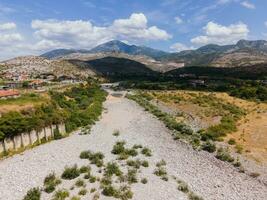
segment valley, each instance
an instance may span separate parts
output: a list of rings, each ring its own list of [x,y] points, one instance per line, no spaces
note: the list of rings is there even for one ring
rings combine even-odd
[[[132,199],[151,199],[156,200],[167,199],[183,199],[192,198],[205,199],[264,199],[266,192],[266,186],[256,179],[239,172],[231,165],[225,162],[220,161],[206,152],[202,151],[196,151],[189,145],[182,142],[173,140],[171,133],[162,123],[135,103],[123,97],[114,97],[111,91],[104,105],[105,110],[100,120],[96,125],[92,127],[91,134],[87,135],[79,135],[79,131],[67,138],[49,143],[24,152],[20,155],[16,155],[10,158],[0,161],[0,173],[1,199],[8,199],[12,200],[20,199],[26,194],[28,190],[34,187],[42,187],[44,178],[51,173],[55,171],[56,176],[60,177],[66,166],[72,167],[76,163],[78,167],[91,165],[91,176],[96,176],[96,182],[90,182],[81,175],[69,181],[61,178],[61,182],[56,187],[56,191],[60,191],[64,188],[65,190],[59,194],[70,197],[79,196],[83,199],[93,198],[108,199],[112,198],[106,196],[102,192],[104,188],[98,186],[98,178],[102,179],[103,173],[97,169],[105,170],[105,166],[101,167],[97,167],[89,163],[87,159],[80,159],[79,156],[82,151],[102,152],[104,156],[104,163],[110,162],[117,163],[123,173],[127,172],[125,164],[125,160],[118,160],[111,151],[114,144],[119,141],[125,141],[127,148],[137,144],[151,149],[152,156],[147,157],[139,152],[136,158],[147,160],[149,164],[149,168],[141,167],[136,175],[138,182],[131,184],[130,189],[132,193]],[[165,169],[167,173],[167,180],[163,180],[154,173],[158,166]],[[56,193],[46,193],[42,191],[42,199],[49,199]],[[116,182],[116,175],[112,175],[112,187],[118,186],[119,182]],[[78,180],[83,180],[83,186],[76,184]],[[140,180],[145,177],[148,183],[144,184]],[[184,189],[184,184],[188,185],[190,192]],[[84,195],[77,195],[82,190],[86,191]],[[159,162],[163,159],[166,164]],[[128,198],[130,193],[127,193]]]

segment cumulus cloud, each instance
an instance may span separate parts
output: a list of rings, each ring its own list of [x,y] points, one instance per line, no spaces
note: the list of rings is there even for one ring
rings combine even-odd
[[[3,49],[3,46],[11,46],[18,42],[23,40],[23,37],[15,30],[16,28],[16,24],[12,22],[8,22],[10,23],[6,23],[0,24],[0,44],[2,47]]]
[[[129,18],[125,19],[118,19],[114,21],[111,25],[107,26],[95,26],[89,21],[78,20],[74,21],[45,20],[32,20],[32,28],[35,29],[35,34],[40,41],[37,46],[41,49],[49,49],[54,47],[83,48],[90,48],[95,46],[101,43],[114,39],[119,39],[131,41],[138,40],[166,40],[172,37],[166,31],[154,26],[149,27],[147,19],[145,15],[141,13],[133,13]]]
[[[10,22],[6,23],[0,24],[0,31],[4,31],[9,30],[16,29],[16,24],[12,22]]]
[[[264,22],[264,23],[267,28],[267,21]]]
[[[171,46],[170,47],[171,50],[175,52],[181,52],[179,51],[190,50],[194,48],[192,47],[188,47],[187,45],[180,43],[176,43]]]
[[[190,39],[192,43],[198,45],[204,45],[212,43],[217,44],[222,44],[222,45],[235,43],[236,42],[241,39],[246,39],[248,35],[249,31],[247,25],[241,22],[227,26],[224,26],[213,22],[209,22],[203,29],[205,33],[205,35],[198,36],[194,38]]]
[[[183,19],[181,17],[177,16],[173,19],[175,19],[176,24],[182,24],[183,23]]]
[[[246,8],[251,9],[255,9],[256,8],[254,4],[253,4],[248,1],[245,1],[241,2],[241,5]]]

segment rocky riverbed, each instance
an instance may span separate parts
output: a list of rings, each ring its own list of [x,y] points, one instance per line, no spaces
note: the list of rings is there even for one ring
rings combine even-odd
[[[93,128],[90,135],[82,135],[74,134],[70,137],[43,145],[27,151],[20,155],[16,155],[0,162],[0,200],[20,200],[30,188],[41,186],[46,175],[53,171],[58,174],[61,174],[65,166],[76,164],[80,166],[89,162],[79,159],[80,152],[85,150],[100,151],[105,154],[105,161],[114,160],[114,156],[110,152],[115,142],[119,140],[125,140],[128,145],[140,144],[148,147],[152,150],[153,156],[148,160],[153,167],[159,160],[164,159],[167,163],[166,167],[169,177],[174,176],[186,182],[194,193],[198,194],[205,199],[216,200],[262,200],[266,199],[267,193],[267,187],[253,178],[245,174],[239,173],[234,167],[227,163],[218,160],[208,153],[195,151],[189,145],[173,140],[169,130],[159,121],[153,116],[145,111],[134,102],[122,97],[115,97],[110,95],[104,105],[106,109],[103,114],[101,119]],[[186,195],[178,190],[175,181],[163,181],[153,174],[153,170],[142,170],[142,176],[147,177],[148,183],[144,185],[138,183],[132,187],[133,195],[133,199],[140,200],[167,200],[187,199]],[[112,134],[115,130],[120,130],[120,135],[115,138]],[[101,195],[99,199],[111,199]]]

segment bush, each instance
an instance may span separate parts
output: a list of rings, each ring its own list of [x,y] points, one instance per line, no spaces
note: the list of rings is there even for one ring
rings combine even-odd
[[[89,159],[89,158],[91,154],[91,152],[89,151],[84,151],[80,153],[80,158],[83,159]]]
[[[83,180],[79,179],[78,179],[75,184],[77,187],[81,187],[85,186],[85,184]]]
[[[80,173],[82,174],[83,173],[89,173],[91,170],[90,166],[82,166],[80,169]]]
[[[125,146],[124,148],[125,142],[124,141],[120,141],[118,142],[113,146],[112,153],[116,155],[119,154],[126,152],[125,151]]]
[[[73,200],[81,200],[81,198],[76,196],[74,196],[70,199]]]
[[[212,153],[216,151],[216,147],[214,143],[210,141],[207,141],[203,143],[201,147],[202,149],[202,150],[206,151],[210,153]]]
[[[128,172],[126,176],[127,178],[127,180],[129,184],[136,183],[138,182],[137,177],[137,170],[135,169],[128,169]]]
[[[148,180],[146,178],[142,178],[144,179],[141,179],[141,183],[146,184],[147,184]]]
[[[113,132],[113,136],[118,137],[120,134],[121,133],[117,130]]]
[[[184,192],[184,193],[188,193],[189,192],[189,188],[187,184],[185,182],[181,181],[179,181],[178,190]]]
[[[85,189],[81,189],[78,194],[82,196],[85,196],[87,194],[87,190]]]
[[[228,143],[229,145],[233,145],[237,143],[236,142],[235,139],[231,138],[232,139],[229,139]]]
[[[205,200],[203,198],[191,192],[190,192],[188,196],[189,200]]]
[[[234,160],[234,158],[232,157],[227,149],[219,148],[217,151],[216,158],[221,160],[224,161],[229,162],[233,162]]]
[[[111,177],[113,175],[119,176],[122,175],[122,172],[119,167],[116,163],[108,163],[105,169],[105,176]]]
[[[55,128],[53,132],[54,134],[54,139],[57,140],[64,138],[63,137],[63,136],[60,132],[58,128],[56,128],[56,130]]]
[[[41,198],[41,192],[39,188],[34,188],[30,190],[29,190],[25,196],[24,196],[23,200],[40,200]]]
[[[104,187],[102,193],[104,195],[109,197],[117,195],[118,191],[117,193],[117,190],[111,185]]]
[[[144,147],[141,152],[142,154],[148,157],[151,157],[152,156],[152,152],[149,148],[145,147]]]
[[[143,167],[147,167],[145,168],[149,167],[149,165],[148,161],[144,160],[144,162],[143,160],[141,164]]]
[[[155,175],[162,177],[166,175],[167,175],[166,169],[163,167],[161,166],[157,168],[154,172]]]
[[[96,177],[92,176],[89,178],[89,182],[91,183],[95,183],[96,181]]]
[[[61,178],[68,180],[74,179],[78,177],[80,174],[80,172],[78,168],[77,169],[77,165],[72,166],[74,167],[66,167],[64,171],[61,176]]]
[[[60,190],[56,191],[56,192],[53,196],[52,200],[65,200],[68,196],[69,198],[69,192],[67,190],[64,189]]]

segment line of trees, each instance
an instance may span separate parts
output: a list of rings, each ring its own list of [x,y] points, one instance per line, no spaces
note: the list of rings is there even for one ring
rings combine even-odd
[[[85,85],[81,85],[72,88],[62,93],[54,91],[50,92],[51,102],[38,106],[31,110],[26,110],[19,112],[15,111],[9,112],[0,117],[0,141],[7,137],[11,138],[22,133],[29,132],[33,130],[40,131],[46,127],[59,124],[61,123],[65,123],[67,132],[70,132],[74,130],[79,127],[89,125],[95,122],[100,115],[102,111],[102,103],[105,99],[106,93],[95,83],[92,82]]]

